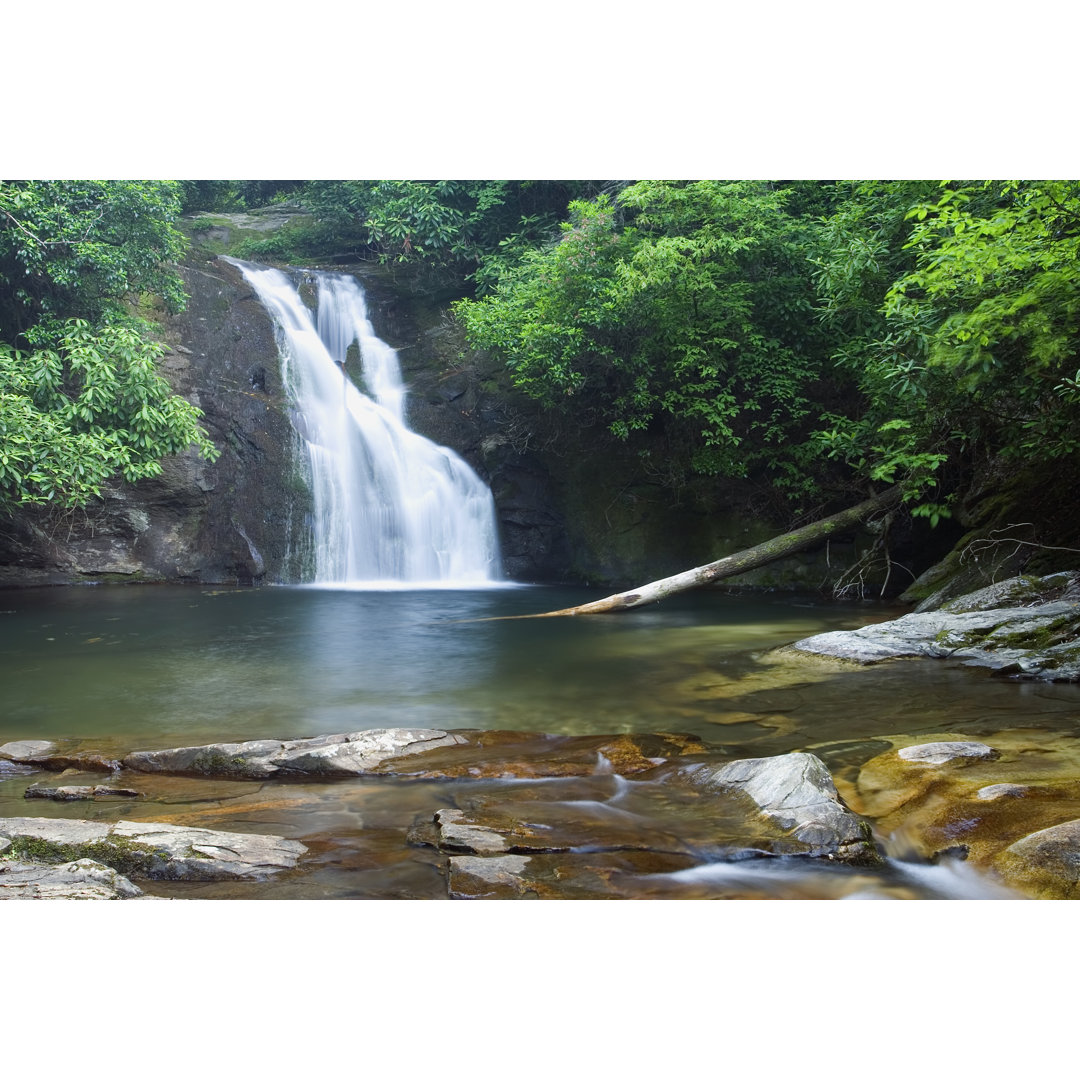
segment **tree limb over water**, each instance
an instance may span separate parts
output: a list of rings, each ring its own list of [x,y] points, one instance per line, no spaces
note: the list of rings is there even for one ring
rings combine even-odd
[[[620,612],[650,604],[675,594],[708,585],[720,580],[747,572],[812,546],[836,534],[852,528],[878,512],[891,510],[899,503],[902,493],[900,487],[892,487],[849,509],[781,535],[763,543],[705,565],[582,605],[515,618],[534,618]]]

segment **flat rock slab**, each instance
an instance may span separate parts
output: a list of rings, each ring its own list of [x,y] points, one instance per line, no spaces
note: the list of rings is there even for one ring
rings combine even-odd
[[[1043,579],[1016,579],[958,598],[940,610],[914,612],[898,619],[846,631],[831,631],[794,642],[790,649],[864,665],[902,658],[956,658],[971,666],[986,667],[1008,676],[1045,681],[1080,681],[1080,605],[1071,573]],[[1040,587],[1057,578],[1063,579],[1050,589]],[[1004,601],[1013,602],[1016,606],[986,606]],[[1041,603],[1046,594],[1061,598]]]
[[[55,747],[53,743],[40,740],[17,740],[0,745],[0,759],[18,762],[26,762],[36,760],[51,753]]]
[[[99,753],[89,752],[84,754],[65,752],[59,752],[55,743],[41,740],[20,740],[0,745],[0,761],[24,763],[53,771],[61,771],[70,768],[89,771],[114,771],[120,768],[120,762]]]
[[[21,817],[0,819],[0,844],[21,858],[62,861],[92,858],[130,876],[175,880],[211,881],[238,878],[260,880],[295,867],[298,858],[308,850],[302,843],[277,836],[233,833],[161,823],[109,822]]]
[[[384,763],[438,746],[454,746],[466,741],[459,735],[433,729],[375,729],[365,731],[286,741],[260,740],[130,753],[121,763],[134,771],[246,779],[279,776],[301,776],[331,778],[362,776],[375,772]]]
[[[50,899],[99,900],[129,899],[143,896],[142,891],[115,869],[91,859],[82,859],[62,864],[46,864],[37,862],[0,860],[0,900],[35,900]]]
[[[422,729],[379,729],[289,741],[261,740],[129,753],[121,764],[134,771],[235,778],[301,777],[329,779],[362,776],[392,776],[408,779],[571,777],[607,773],[628,775],[651,769],[675,756],[704,751],[702,740],[691,735],[639,735],[561,736],[523,732]]]
[[[939,765],[951,763],[964,765],[976,761],[992,761],[1000,757],[1000,753],[995,749],[983,743],[964,741],[944,741],[910,745],[900,749],[897,754],[901,760],[926,765]]]

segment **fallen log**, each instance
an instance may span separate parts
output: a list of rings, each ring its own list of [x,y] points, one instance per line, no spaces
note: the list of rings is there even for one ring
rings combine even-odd
[[[698,588],[754,569],[812,546],[836,534],[852,528],[876,513],[891,510],[900,502],[902,492],[898,487],[893,487],[849,509],[779,536],[756,546],[673,576],[654,581],[641,587],[578,606],[513,618],[535,618],[621,612],[656,602],[674,594]]]

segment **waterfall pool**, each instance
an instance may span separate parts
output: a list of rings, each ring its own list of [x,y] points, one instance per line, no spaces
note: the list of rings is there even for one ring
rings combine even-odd
[[[268,587],[254,589],[132,586],[13,590],[0,595],[0,739],[81,739],[113,752],[260,738],[288,738],[383,727],[481,728],[566,734],[688,732],[740,758],[810,750],[840,778],[881,752],[890,736],[952,733],[978,740],[1017,727],[1071,736],[1080,710],[1080,686],[1004,682],[949,661],[887,664],[869,668],[804,664],[773,649],[812,633],[855,626],[892,616],[883,607],[827,604],[785,595],[686,594],[650,609],[618,615],[532,620],[499,618],[549,610],[594,598],[583,590],[522,587],[427,591]],[[431,856],[404,848],[401,831],[419,814],[451,803],[462,782],[291,784],[208,782],[201,796],[171,777],[153,783],[156,813],[193,824],[277,832],[304,840],[315,853],[310,874],[270,885],[169,885],[168,895],[317,897],[436,897],[443,886]],[[651,882],[652,894],[666,896],[748,895],[862,898],[900,888],[925,897],[1000,896],[963,867],[906,867],[894,861],[884,875],[798,866],[711,865]],[[132,807],[43,804],[45,814],[130,815]],[[18,781],[0,784],[0,817],[27,814]]]

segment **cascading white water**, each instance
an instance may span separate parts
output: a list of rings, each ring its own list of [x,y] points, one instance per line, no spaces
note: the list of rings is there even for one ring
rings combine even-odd
[[[277,324],[284,385],[294,401],[295,422],[309,457],[314,507],[315,584],[342,587],[475,587],[498,582],[500,563],[494,505],[490,491],[468,465],[453,452],[410,430],[405,421],[405,391],[395,350],[376,336],[367,315],[363,291],[355,278],[341,274],[304,270],[305,279],[316,287],[317,305],[315,316],[304,303],[294,282],[279,270],[233,260]],[[343,366],[352,343],[359,345],[366,394],[350,381]]]

